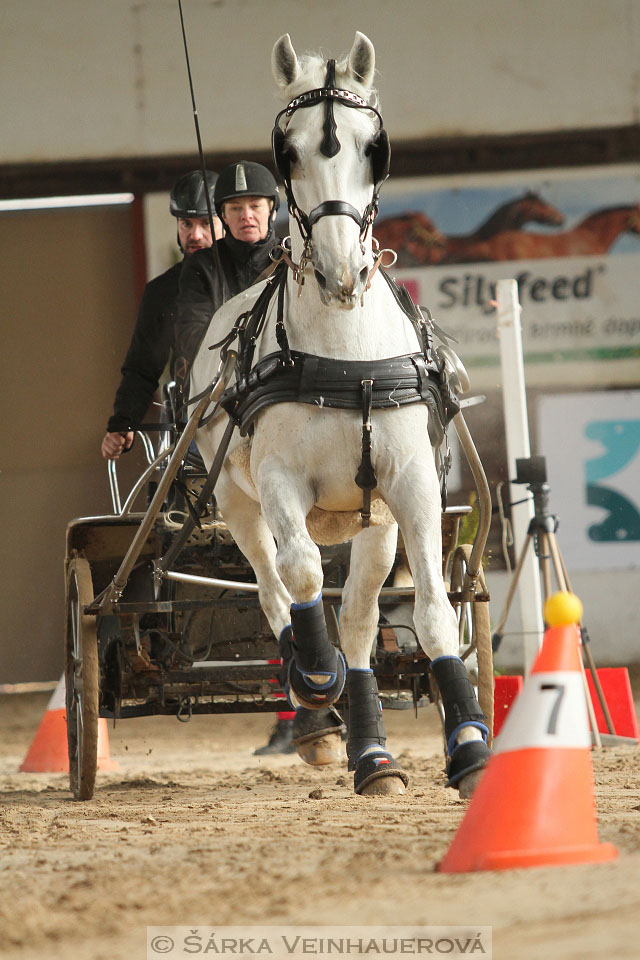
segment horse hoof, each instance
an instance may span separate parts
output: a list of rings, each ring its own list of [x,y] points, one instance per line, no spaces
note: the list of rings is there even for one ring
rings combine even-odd
[[[313,739],[307,739],[302,742],[296,742],[297,755],[306,763],[313,766],[322,766],[342,760],[344,756],[340,732],[327,734]]]
[[[480,769],[472,772],[462,778],[458,784],[459,795],[461,799],[467,800],[471,798],[483,774],[484,769]]]
[[[369,753],[357,761],[354,772],[354,791],[361,795],[398,795],[404,793],[408,782],[408,778],[395,759],[384,750],[379,752]]]
[[[491,755],[491,751],[483,740],[477,741],[468,741],[458,745],[455,749],[450,759],[447,772],[449,777],[446,786],[458,789],[462,799],[469,799],[473,792]]]
[[[374,780],[369,783],[360,791],[360,795],[369,796],[396,796],[405,794],[406,790],[405,783],[400,777],[394,776],[386,776]]]

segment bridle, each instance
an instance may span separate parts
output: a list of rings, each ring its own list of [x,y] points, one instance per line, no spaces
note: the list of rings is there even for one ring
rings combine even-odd
[[[389,141],[380,112],[355,93],[336,87],[335,70],[335,61],[331,58],[328,62],[324,87],[305,92],[296,97],[276,115],[272,135],[272,146],[274,161],[283,182],[289,210],[297,223],[304,243],[305,259],[310,257],[312,227],[323,217],[343,215],[351,217],[360,227],[360,242],[362,247],[367,233],[377,216],[380,190],[389,173],[390,149]],[[291,180],[290,163],[285,147],[286,127],[282,129],[281,120],[284,116],[289,120],[297,109],[310,107],[325,103],[325,115],[320,153],[330,159],[342,149],[337,136],[333,108],[336,101],[352,108],[367,110],[376,116],[379,124],[378,130],[367,149],[367,155],[371,156],[374,186],[372,198],[362,214],[352,205],[342,200],[325,200],[308,213],[301,210],[294,197]]]

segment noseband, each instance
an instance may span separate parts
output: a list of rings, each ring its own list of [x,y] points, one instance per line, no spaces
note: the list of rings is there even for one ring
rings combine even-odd
[[[292,100],[276,117],[272,133],[272,147],[275,164],[284,184],[289,210],[297,222],[307,251],[311,245],[311,231],[314,224],[323,217],[341,215],[350,216],[360,226],[360,239],[361,245],[378,212],[379,192],[389,173],[390,148],[387,134],[379,111],[353,92],[336,87],[335,60],[327,60],[327,70],[324,86],[301,94]],[[325,117],[323,125],[323,137],[320,148],[321,153],[328,158],[334,157],[341,149],[333,111],[335,100],[349,107],[370,111],[377,117],[379,124],[378,131],[366,151],[372,160],[374,187],[372,199],[361,215],[353,205],[341,200],[325,200],[307,214],[299,208],[295,200],[291,183],[290,162],[286,152],[285,143],[286,129],[281,128],[281,119],[284,115],[288,120],[297,109],[310,107],[325,103]]]

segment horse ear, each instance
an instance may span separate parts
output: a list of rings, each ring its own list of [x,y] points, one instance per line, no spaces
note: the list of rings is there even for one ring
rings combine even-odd
[[[353,77],[366,88],[369,89],[373,86],[373,82],[375,67],[375,49],[369,38],[357,30],[351,51],[348,58],[348,67]]]
[[[298,58],[292,45],[289,34],[284,34],[275,44],[272,53],[272,71],[276,84],[283,89],[291,85],[297,78],[300,70]]]

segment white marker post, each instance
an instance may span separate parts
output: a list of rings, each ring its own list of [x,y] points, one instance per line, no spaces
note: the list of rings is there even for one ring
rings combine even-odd
[[[497,281],[498,322],[503,390],[503,403],[506,438],[508,473],[510,480],[516,476],[516,459],[531,457],[526,400],[520,314],[521,308],[518,299],[517,282],[511,279]],[[542,644],[544,630],[539,567],[535,552],[531,546],[527,552],[518,583],[521,623],[524,641],[524,669],[529,670]],[[533,500],[529,497],[526,502],[512,509],[512,521],[516,558],[520,556],[534,512]]]

